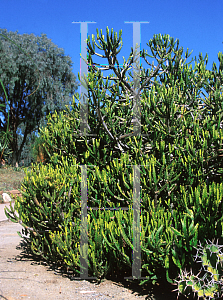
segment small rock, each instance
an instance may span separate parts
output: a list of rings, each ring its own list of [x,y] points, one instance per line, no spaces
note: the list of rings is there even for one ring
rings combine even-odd
[[[10,197],[7,193],[3,193],[2,195],[4,203],[6,203],[11,202],[11,198]]]

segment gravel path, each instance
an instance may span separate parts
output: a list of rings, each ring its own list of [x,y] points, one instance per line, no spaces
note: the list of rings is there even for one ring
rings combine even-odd
[[[16,232],[22,229],[22,225],[9,221],[2,221],[0,224],[0,299],[9,300],[33,299],[38,300],[53,300],[57,299],[72,300],[76,299],[79,300],[87,299],[108,300],[112,299],[123,300],[149,299],[154,300],[161,300],[176,299],[176,293],[171,293],[169,288],[162,288],[158,286],[154,289],[147,286],[143,287],[136,284],[125,281],[122,282],[106,280],[98,285],[85,280],[72,280],[61,274],[54,271],[39,261],[35,260],[26,254],[22,245],[22,241]]]

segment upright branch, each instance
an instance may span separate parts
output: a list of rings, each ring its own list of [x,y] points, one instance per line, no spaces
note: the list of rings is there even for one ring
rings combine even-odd
[[[107,135],[113,143],[116,143],[117,147],[122,153],[130,149],[126,142],[120,141],[126,138],[130,138],[135,135],[129,125],[135,121],[140,124],[139,120],[130,120],[132,104],[128,100],[137,99],[141,105],[152,92],[158,98],[162,99],[158,106],[151,106],[156,114],[166,119],[168,126],[168,134],[171,135],[170,123],[171,107],[171,103],[166,101],[162,95],[165,89],[174,87],[174,99],[182,100],[178,107],[181,111],[181,106],[186,110],[184,115],[190,114],[193,119],[199,105],[202,99],[194,95],[199,95],[205,83],[204,81],[201,85],[200,79],[201,73],[198,69],[192,70],[189,65],[193,60],[189,63],[186,63],[187,58],[192,54],[187,50],[185,54],[185,58],[182,57],[183,51],[182,47],[179,48],[179,40],[174,41],[174,39],[168,35],[154,35],[153,39],[149,40],[149,45],[151,52],[151,56],[144,50],[137,53],[137,49],[131,48],[131,52],[127,61],[120,65],[117,56],[120,52],[123,44],[121,36],[122,32],[120,29],[118,38],[116,31],[113,35],[113,28],[110,35],[108,27],[106,28],[106,41],[101,29],[100,36],[97,28],[97,40],[92,34],[92,44],[89,36],[87,40],[88,54],[88,58],[86,62],[89,68],[88,78],[81,82],[88,88],[89,94],[89,100],[92,95],[92,97],[98,119],[98,126],[102,125]],[[134,77],[131,73],[127,76],[127,73],[137,61],[139,54],[150,67],[146,70],[142,69],[142,65],[138,66],[139,72],[137,85],[129,79]],[[118,117],[120,126],[120,116],[115,115],[112,110],[115,101],[119,102],[117,105],[125,114],[125,131],[123,135],[123,127],[118,126],[114,127],[115,121]],[[93,55],[107,60],[107,64],[101,65],[93,61]],[[107,104],[111,108],[104,116],[101,110]],[[114,74],[104,77],[102,71],[112,70]],[[110,122],[109,113],[114,115],[114,121]],[[104,52],[101,54],[96,52],[95,46]],[[199,69],[204,61],[202,59],[198,64]],[[166,108],[165,111],[160,109],[164,104]],[[151,63],[148,58],[153,59]],[[180,111],[177,116],[181,115]],[[99,106],[102,102],[102,107]],[[108,121],[105,121],[106,117]]]

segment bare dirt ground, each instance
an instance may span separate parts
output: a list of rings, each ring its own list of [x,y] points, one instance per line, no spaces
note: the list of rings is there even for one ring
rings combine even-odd
[[[167,285],[153,286],[147,285],[141,286],[137,283],[120,280],[112,281],[107,279],[99,284],[85,280],[81,280],[69,278],[69,274],[62,274],[58,269],[54,269],[38,259],[34,257],[25,250],[23,240],[18,236],[17,231],[21,231],[22,225],[8,221],[2,221],[0,224],[0,299],[9,300],[34,299],[38,300],[73,299],[81,300],[86,299],[92,299],[105,300],[109,299],[126,300],[146,299],[157,300],[173,300],[177,298],[177,292],[170,292],[176,287]],[[183,296],[178,299],[185,299]],[[130,274],[125,276],[132,276]]]
[[[16,170],[15,168],[5,167],[0,167],[0,189],[1,193],[16,189],[21,188],[21,181],[22,183],[24,176],[25,178],[25,171],[24,171],[20,169]],[[1,202],[2,198],[0,196],[0,204]]]

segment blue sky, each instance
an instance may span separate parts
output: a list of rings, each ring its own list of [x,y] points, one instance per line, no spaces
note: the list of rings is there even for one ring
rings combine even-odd
[[[119,63],[123,64],[122,55],[126,60],[129,56],[131,47],[133,46],[133,25],[123,23],[126,21],[147,21],[150,23],[141,25],[141,49],[149,49],[146,43],[152,38],[154,34],[168,34],[175,39],[178,38],[181,46],[185,49],[193,50],[191,57],[198,56],[201,51],[203,55],[207,53],[209,58],[208,67],[210,70],[214,60],[219,66],[217,55],[219,51],[223,52],[223,27],[222,22],[223,4],[222,0],[209,1],[205,0],[188,1],[176,0],[157,0],[119,1],[115,0],[111,1],[102,0],[92,1],[86,0],[80,1],[62,0],[1,0],[1,7],[0,28],[5,28],[9,31],[14,31],[18,30],[20,34],[27,33],[33,33],[37,35],[44,33],[57,45],[65,50],[65,54],[70,56],[73,62],[73,71],[77,78],[78,73],[80,70],[80,24],[73,24],[72,21],[95,21],[96,24],[88,24],[88,34],[96,34],[96,28],[102,29],[104,36],[106,33],[106,27],[113,28],[117,33],[122,28],[123,47],[118,57],[120,57]],[[144,68],[148,65],[142,61]],[[108,62],[103,60],[100,62],[105,64]]]

